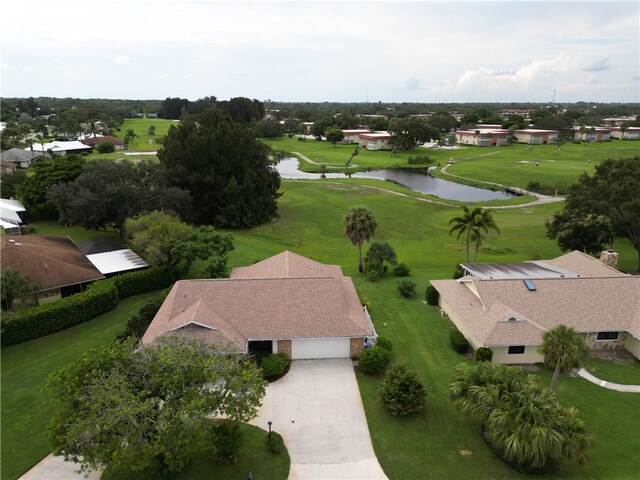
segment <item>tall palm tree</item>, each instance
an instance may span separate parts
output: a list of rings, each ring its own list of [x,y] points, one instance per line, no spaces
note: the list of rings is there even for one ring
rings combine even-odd
[[[555,368],[550,385],[551,391],[555,390],[560,371],[567,372],[574,368],[578,368],[590,355],[590,351],[587,346],[584,337],[577,333],[572,327],[568,327],[564,325],[560,325],[548,331],[543,336],[543,342],[538,351],[544,355],[545,364]]]
[[[363,273],[362,250],[362,246],[365,241],[369,241],[373,236],[377,227],[377,223],[375,218],[369,209],[362,207],[354,207],[344,216],[345,235],[351,240],[353,245],[357,245],[359,257],[358,268],[359,272]]]
[[[475,242],[475,250],[473,260],[475,264],[477,257],[482,241],[486,239],[490,230],[494,230],[499,236],[500,231],[494,220],[491,209],[480,209],[480,214],[475,217],[475,224],[469,236],[471,240]]]
[[[463,215],[452,218],[449,222],[449,235],[457,231],[457,240],[466,233],[466,262],[470,263],[470,243],[473,239],[476,244],[476,249],[474,259],[475,260],[482,241],[486,236],[489,230],[494,230],[499,234],[499,230],[492,215],[492,211],[483,209],[479,207],[470,208],[463,206]]]
[[[624,135],[625,133],[628,129],[628,125],[626,124],[622,124],[620,127],[621,136],[621,140],[625,139],[624,138]]]
[[[9,268],[6,268],[2,270],[0,282],[1,284],[1,297],[4,302],[7,309],[11,310],[15,299],[20,296],[37,290],[37,286],[31,283],[29,277],[20,271]]]

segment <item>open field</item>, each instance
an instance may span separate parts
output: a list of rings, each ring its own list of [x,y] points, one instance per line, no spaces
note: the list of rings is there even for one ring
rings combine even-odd
[[[452,352],[448,340],[449,322],[441,318],[437,310],[422,303],[425,285],[429,279],[450,278],[457,263],[464,261],[464,243],[448,236],[448,219],[459,214],[459,208],[435,205],[349,183],[300,182],[283,181],[279,219],[252,229],[232,232],[236,249],[230,253],[229,267],[247,265],[287,249],[322,262],[339,264],[370,300],[372,317],[379,334],[388,337],[394,344],[394,362],[404,363],[417,370],[429,393],[424,412],[405,419],[393,418],[380,408],[376,395],[380,378],[357,375],[375,449],[381,464],[391,479],[408,478],[522,478],[498,460],[479,437],[475,422],[457,413],[446,397],[446,387],[456,364],[467,358]],[[15,478],[48,453],[43,436],[49,416],[41,391],[47,374],[94,346],[109,341],[140,304],[136,297],[120,304],[127,312],[112,321],[99,319],[63,332],[2,350],[2,449],[3,478]],[[640,439],[635,428],[640,418],[640,405],[633,394],[621,394],[597,387],[583,380],[562,376],[559,383],[559,395],[563,404],[578,406],[589,430],[599,439],[588,466],[565,465],[557,478],[633,478],[640,467]],[[556,244],[545,237],[544,221],[561,206],[554,204],[497,211],[493,214],[503,234],[490,236],[481,249],[478,260],[500,262],[550,258],[561,254]],[[380,224],[373,240],[388,241],[396,248],[399,260],[411,268],[411,279],[417,283],[418,296],[404,300],[396,292],[397,278],[388,275],[378,282],[370,282],[357,272],[357,250],[343,234],[342,218],[349,208],[360,204],[371,209]],[[611,364],[595,365],[605,380],[624,382],[638,377],[640,366],[637,362],[627,370]],[[629,241],[616,241],[621,268],[630,270],[636,267],[637,257]],[[71,228],[66,231],[74,240],[95,235]],[[52,233],[58,228],[55,224],[42,223],[40,233]],[[472,450],[473,456],[460,457],[459,449]],[[20,445],[20,456],[12,451],[16,445]],[[551,374],[542,369],[545,383]]]
[[[129,150],[132,151],[154,151],[159,149],[161,145],[157,141],[165,135],[166,135],[171,125],[177,125],[178,121],[156,118],[137,118],[133,119],[125,119],[117,134],[117,136],[123,139],[128,129],[133,129],[139,138],[135,138]],[[154,137],[148,134],[149,126],[156,126]]]

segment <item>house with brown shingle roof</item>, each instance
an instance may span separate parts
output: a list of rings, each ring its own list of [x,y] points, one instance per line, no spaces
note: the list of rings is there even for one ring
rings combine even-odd
[[[247,267],[234,268],[229,279],[186,280],[176,282],[142,339],[143,343],[151,343],[161,335],[180,334],[212,343],[225,343],[238,352],[286,353],[294,359],[357,357],[362,349],[366,340],[375,338],[376,334],[366,308],[362,307],[351,278],[344,276],[338,265],[326,265],[290,252],[286,251]]]
[[[627,275],[596,259],[580,252],[574,251],[554,259],[507,264],[463,264],[466,275],[458,280],[437,280],[430,283],[438,290],[440,311],[447,316],[467,339],[473,348],[486,347],[492,349],[494,362],[508,364],[534,363],[543,361],[543,356],[537,352],[544,333],[561,324],[572,327],[584,336],[587,344],[593,349],[624,348],[640,359],[640,276]]]
[[[4,236],[0,237],[0,261],[3,269],[8,268],[18,270],[27,275],[32,283],[38,286],[38,292],[42,294],[57,293],[58,290],[63,297],[80,292],[91,282],[105,278],[68,237],[58,237],[34,235],[24,235],[17,237]]]

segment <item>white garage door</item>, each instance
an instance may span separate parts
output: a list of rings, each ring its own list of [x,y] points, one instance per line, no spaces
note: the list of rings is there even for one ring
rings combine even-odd
[[[307,359],[330,358],[346,358],[350,356],[350,342],[349,338],[332,338],[328,339],[297,339],[292,340],[292,359]]]

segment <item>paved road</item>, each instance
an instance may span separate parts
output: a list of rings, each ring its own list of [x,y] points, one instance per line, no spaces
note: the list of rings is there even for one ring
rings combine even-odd
[[[351,359],[293,361],[287,376],[269,385],[259,416],[250,423],[267,430],[268,421],[273,421],[273,429],[283,435],[291,460],[290,479],[386,479],[374,452]]]

